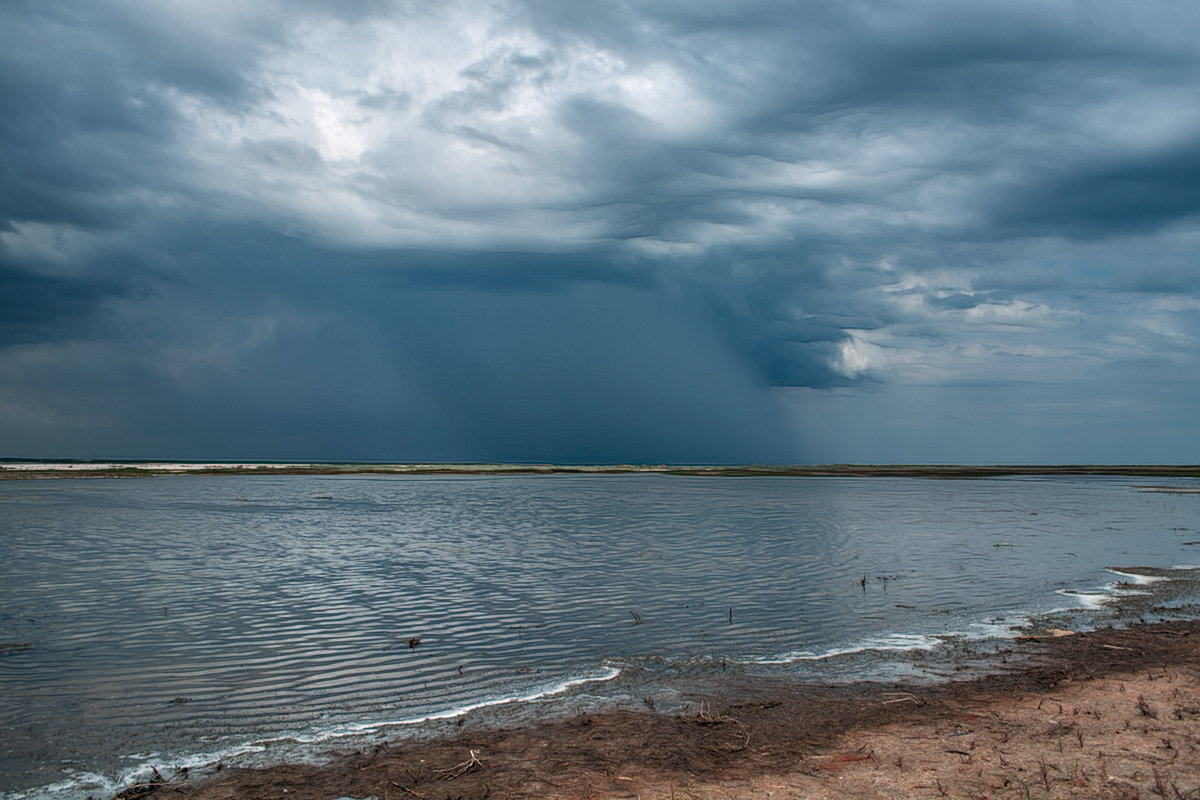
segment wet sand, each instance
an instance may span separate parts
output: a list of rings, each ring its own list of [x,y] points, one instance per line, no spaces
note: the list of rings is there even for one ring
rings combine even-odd
[[[464,729],[456,735],[422,743],[402,743],[340,756],[323,765],[284,765],[258,769],[234,769],[126,790],[121,797],[190,798],[358,798],[444,800],[451,798],[663,798],[701,800],[736,797],[793,798],[1200,798],[1200,620],[1146,624],[1073,635],[1029,638],[996,655],[993,673],[933,685],[862,683],[838,686],[732,678],[696,695],[692,711],[680,717],[647,711],[592,714],[504,729]]]

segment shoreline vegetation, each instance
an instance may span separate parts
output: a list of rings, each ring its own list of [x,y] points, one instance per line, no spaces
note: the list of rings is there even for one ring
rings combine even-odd
[[[206,775],[161,777],[122,791],[118,800],[142,797],[223,800],[287,797],[296,800],[373,797],[382,800],[500,800],[504,798],[638,798],[642,800],[715,800],[729,798],[1084,798],[1185,800],[1200,797],[1200,621],[1143,623],[1074,634],[1059,629],[1034,632],[996,654],[995,670],[938,683],[860,683],[829,685],[730,675],[691,698],[691,711],[674,715],[647,710],[586,713],[506,728],[467,726],[459,732],[427,741],[400,741],[334,756],[326,763],[219,769]]]
[[[265,461],[252,462],[77,461],[0,459],[0,479],[156,477],[167,475],[343,475],[366,474],[399,475],[608,475],[639,474],[677,476],[756,477],[784,476],[801,477],[907,477],[939,479],[966,479],[1019,476],[1086,476],[1200,478],[1200,465],[1117,465],[1095,464],[1034,465],[846,464],[816,465],[560,465],[548,464],[284,462]]]

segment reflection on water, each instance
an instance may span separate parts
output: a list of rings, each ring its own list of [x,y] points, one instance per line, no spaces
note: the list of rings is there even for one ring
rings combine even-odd
[[[433,715],[495,698],[530,694],[568,679],[611,675],[612,663],[776,663],[797,672],[833,653],[879,642],[926,644],[1060,606],[1086,606],[1114,577],[1106,566],[1166,566],[1199,561],[1200,496],[1133,491],[1131,479],[1014,479],[970,480],[667,477],[660,476],[230,476],[16,482],[0,485],[0,726],[13,734],[0,759],[0,791],[48,782],[66,769],[117,770],[124,756],[163,749],[202,750],[246,740]]]

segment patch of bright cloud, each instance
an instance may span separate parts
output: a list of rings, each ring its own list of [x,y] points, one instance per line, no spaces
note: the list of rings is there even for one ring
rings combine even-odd
[[[883,371],[888,367],[889,361],[884,349],[866,340],[854,332],[850,332],[850,336],[838,344],[837,352],[830,366],[837,372],[845,377],[853,379],[868,375],[873,375]]]

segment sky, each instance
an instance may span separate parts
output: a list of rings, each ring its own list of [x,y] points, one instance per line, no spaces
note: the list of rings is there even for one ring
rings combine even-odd
[[[1199,463],[1200,450],[1200,4],[1181,2],[1026,0],[793,1],[327,0],[7,0],[0,5],[0,458],[253,459],[605,463]]]

